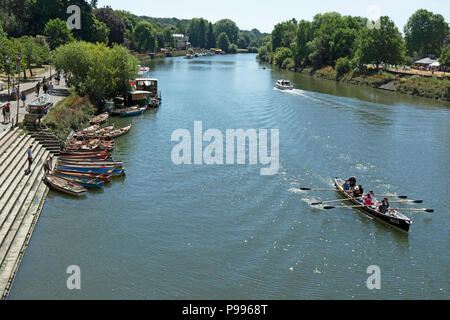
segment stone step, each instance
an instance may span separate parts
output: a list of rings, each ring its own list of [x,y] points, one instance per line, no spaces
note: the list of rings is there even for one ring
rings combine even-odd
[[[38,220],[49,189],[41,180],[38,185],[38,189],[35,195],[17,232],[4,260],[8,261],[0,266],[0,299],[5,299],[9,292],[22,259],[25,251],[28,245],[35,226]]]
[[[4,222],[0,229],[0,266],[1,266],[4,258],[15,235],[15,231],[19,228],[21,222],[37,191],[40,182],[44,176],[44,172],[42,169],[42,163],[40,163],[34,171],[29,181],[24,187],[15,201],[7,218]],[[50,153],[44,150],[43,152],[43,160]],[[16,228],[14,230],[13,226],[14,224]],[[16,224],[17,221],[20,224]]]
[[[4,154],[8,149],[10,145],[14,142],[19,135],[20,132],[16,129],[13,131],[9,132],[4,136],[0,142],[0,155]]]
[[[26,135],[25,135],[19,140],[19,143],[13,147],[13,149],[6,154],[4,159],[2,159],[2,163],[0,166],[0,178],[1,176],[0,184],[0,188],[6,180],[10,171],[15,168],[19,161],[15,161],[18,156],[26,157],[26,149],[29,145],[33,143],[33,139]]]
[[[11,141],[11,143],[8,143],[8,147],[4,150],[4,152],[0,154],[0,164],[6,164],[4,163],[8,160],[7,159],[14,150],[24,139],[29,138],[24,134],[22,135],[18,135],[13,138],[14,141]],[[1,172],[0,170],[0,174],[1,176]]]
[[[23,187],[29,180],[32,175],[33,171],[41,160],[42,152],[41,153],[42,146],[38,145],[36,148],[32,166],[31,169],[31,174],[25,175],[24,171],[28,166],[28,160],[24,157],[19,164],[10,175],[0,190],[0,229],[3,224],[3,222],[12,206],[11,200],[15,200],[18,196]]]

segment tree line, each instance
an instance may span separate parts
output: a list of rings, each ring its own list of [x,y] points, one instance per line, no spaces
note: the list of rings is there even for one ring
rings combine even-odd
[[[343,16],[335,12],[314,15],[313,21],[302,20],[298,22],[294,19],[279,23],[274,28],[270,37],[264,38],[264,44],[258,48],[258,55],[261,60],[269,62],[286,69],[311,67],[317,69],[327,66],[335,67],[337,72],[343,74],[355,67],[372,64],[378,69],[381,64],[394,65],[405,64],[412,64],[414,58],[422,58],[429,55],[440,56],[441,65],[448,65],[449,48],[448,44],[449,34],[449,27],[442,15],[420,9],[410,17],[404,29],[404,38],[390,17],[384,16],[377,21],[370,21],[366,18],[351,16]]]

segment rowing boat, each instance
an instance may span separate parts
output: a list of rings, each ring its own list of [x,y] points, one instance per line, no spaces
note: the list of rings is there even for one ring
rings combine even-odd
[[[79,184],[65,179],[51,174],[46,174],[44,178],[44,182],[46,182],[52,189],[71,195],[76,196],[80,196],[86,193],[87,189],[82,186]]]
[[[105,183],[104,181],[93,179],[77,177],[60,173],[55,173],[56,176],[60,177],[73,182],[77,183],[86,188],[96,188],[98,189],[102,187]]]
[[[123,117],[127,117],[132,116],[139,115],[144,113],[146,109],[146,107],[130,107],[125,110],[121,112],[120,111],[120,116]]]
[[[70,171],[82,173],[104,174],[115,176],[120,176],[124,175],[124,171],[123,169],[119,169],[107,167],[99,168],[82,167],[70,166],[58,166],[57,165],[56,170],[63,171]]]
[[[106,122],[109,116],[110,115],[106,112],[99,115],[95,116],[89,120],[92,125],[97,124],[102,124]]]
[[[113,161],[78,161],[58,160],[58,165],[63,166],[83,167],[92,168],[100,168],[102,167],[117,168],[119,169],[123,167],[123,162]]]
[[[114,139],[127,133],[131,128],[131,124],[129,124],[129,125],[112,131],[107,134],[107,136],[109,136]]]
[[[66,152],[61,152],[61,156],[63,157],[78,158],[109,158],[111,157],[111,153],[106,151],[84,152],[72,152],[64,151]]]
[[[363,206],[362,200],[355,199],[343,189],[344,180],[340,179],[336,177],[334,181],[335,181],[336,191],[343,197],[347,199],[351,202],[356,205],[360,205],[362,206],[357,208],[360,209],[367,215],[392,226],[397,229],[407,232],[409,231],[409,228],[412,223],[410,219],[396,210],[392,210],[392,209],[385,213],[382,213],[376,210],[375,206]]]
[[[112,176],[111,175],[103,174],[81,173],[81,172],[66,170],[54,170],[55,173],[76,177],[92,179],[98,180],[106,182],[110,182],[112,178]]]

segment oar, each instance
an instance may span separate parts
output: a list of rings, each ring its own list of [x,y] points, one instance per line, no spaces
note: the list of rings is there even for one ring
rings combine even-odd
[[[324,206],[324,209],[342,208],[348,208],[363,207],[368,207],[365,205],[351,205],[347,206]]]
[[[398,211],[412,211],[423,212],[421,211],[426,212],[434,212],[434,210],[433,209],[419,208],[415,209],[417,208],[408,209],[410,208],[392,208],[390,209],[394,209]]]
[[[391,197],[395,197],[403,199],[407,199],[407,196],[405,195],[374,195],[377,197],[384,197],[388,198]]]
[[[407,202],[414,203],[423,203],[423,200],[414,200],[410,199],[412,200],[408,200],[392,201],[388,202],[391,203],[409,203]]]
[[[350,198],[346,199],[340,199],[324,201],[318,202],[314,202],[310,204],[312,205],[316,205],[328,203],[335,202],[347,201],[357,199],[361,199],[359,198]]]
[[[308,191],[335,191],[338,189],[330,189],[314,188],[300,187],[301,190]]]

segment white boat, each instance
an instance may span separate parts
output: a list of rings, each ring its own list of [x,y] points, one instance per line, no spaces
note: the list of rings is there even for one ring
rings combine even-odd
[[[51,99],[50,95],[46,94],[43,94],[33,100],[29,103],[27,108],[28,112],[33,113],[40,113],[38,112],[46,113],[49,108],[54,104],[50,101]]]
[[[184,59],[193,59],[194,57],[194,56],[190,54],[186,54],[186,56],[184,56]]]
[[[282,90],[286,90],[293,89],[293,86],[289,80],[279,79],[281,80],[277,80],[276,85],[277,88]]]

